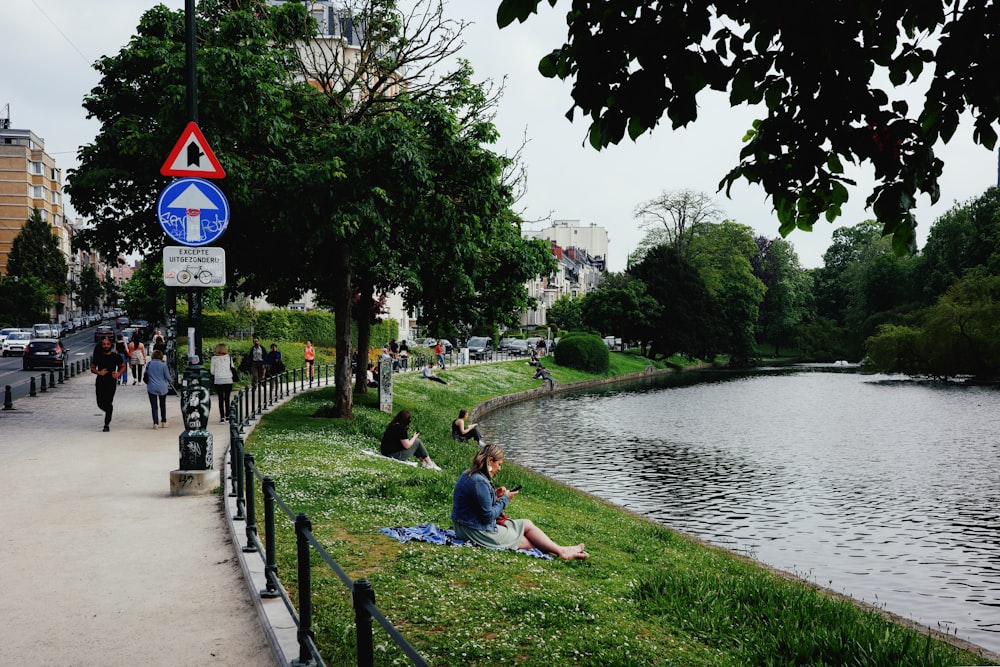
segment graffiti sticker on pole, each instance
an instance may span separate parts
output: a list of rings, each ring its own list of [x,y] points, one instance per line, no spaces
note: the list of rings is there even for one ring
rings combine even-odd
[[[220,189],[209,181],[196,178],[182,178],[174,181],[163,190],[157,202],[157,213],[160,224],[166,234],[177,243],[186,246],[200,246],[213,242],[224,233],[228,224],[230,211],[228,202]]]

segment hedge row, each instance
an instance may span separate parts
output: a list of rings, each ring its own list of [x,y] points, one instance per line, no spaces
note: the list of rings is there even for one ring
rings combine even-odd
[[[301,341],[312,340],[316,346],[335,347],[336,343],[334,314],[328,312],[316,311],[305,312],[288,310],[273,310],[259,311],[251,315],[235,310],[207,312],[202,313],[202,337],[208,338],[228,339],[250,337],[251,332],[263,341]],[[380,348],[391,340],[398,339],[398,323],[394,320],[386,320],[371,326],[371,346]],[[352,345],[357,346],[357,326],[352,321]]]

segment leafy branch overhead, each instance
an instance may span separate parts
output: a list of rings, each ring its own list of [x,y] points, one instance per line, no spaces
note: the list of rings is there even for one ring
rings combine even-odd
[[[674,130],[697,120],[699,95],[710,89],[727,92],[731,106],[763,104],[763,115],[746,132],[739,162],[718,184],[727,191],[740,179],[762,186],[773,202],[783,236],[795,229],[809,230],[822,217],[831,222],[839,216],[854,182],[845,175],[845,165],[869,165],[876,182],[866,200],[898,254],[914,249],[916,221],[913,214],[919,194],[937,202],[943,163],[935,154],[934,145],[951,140],[964,113],[974,117],[974,141],[990,150],[996,143],[1000,104],[995,81],[1000,59],[1000,6],[990,2],[947,0],[939,2],[820,2],[671,2],[611,0],[598,3],[572,3],[566,41],[543,58],[538,67],[543,76],[572,80],[570,120],[577,109],[591,118],[589,141],[598,150],[653,130],[666,116]],[[501,28],[537,13],[543,0],[501,0],[496,18]],[[918,81],[928,89],[921,104],[912,109],[903,92]]]

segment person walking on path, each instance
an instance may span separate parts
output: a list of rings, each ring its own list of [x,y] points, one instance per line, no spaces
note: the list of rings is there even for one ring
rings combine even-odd
[[[255,337],[253,340],[253,345],[249,353],[249,357],[251,361],[251,374],[252,384],[255,385],[262,381],[265,375],[265,360],[267,356],[266,350],[260,343],[259,339]]]
[[[115,344],[115,351],[121,356],[122,362],[125,366],[125,370],[120,375],[120,383],[127,386],[128,374],[128,369],[127,365],[129,358],[129,352],[123,335],[119,334],[117,337]]]
[[[230,399],[234,380],[232,371],[233,365],[231,358],[224,343],[216,344],[215,353],[211,360],[210,372],[212,376],[215,391],[218,399],[220,414],[220,423],[225,423],[229,419]]]
[[[133,378],[133,385],[140,384],[143,382],[143,372],[146,361],[145,347],[141,340],[136,337],[129,344],[129,362]]]
[[[95,385],[97,406],[105,413],[104,419],[103,432],[109,432],[113,413],[113,402],[119,378],[126,372],[126,365],[124,359],[113,346],[110,338],[102,338],[92,356],[91,373],[97,375]]]
[[[311,383],[313,379],[314,375],[315,353],[315,349],[311,340],[307,340],[303,353],[305,364],[306,364],[307,376]]]
[[[442,341],[438,340],[435,347],[434,352],[439,365],[440,369],[444,370],[446,369],[444,351]]]
[[[171,378],[169,370],[163,359],[164,355],[160,350],[154,350],[146,369],[145,381],[152,415],[154,429],[167,427],[166,400]]]

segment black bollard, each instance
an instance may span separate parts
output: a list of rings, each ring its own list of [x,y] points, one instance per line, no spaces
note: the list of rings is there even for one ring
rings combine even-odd
[[[4,395],[4,410],[13,410],[12,390],[11,385],[6,385]]]
[[[64,384],[65,382],[64,371],[64,367],[60,366],[58,370],[58,374],[57,376],[59,385],[60,384]]]
[[[30,380],[29,389],[29,397],[33,397],[37,396],[36,381],[35,377],[31,376]]]
[[[47,392],[47,388],[46,377],[44,373],[42,373],[40,377],[41,379],[39,392],[43,393]]]
[[[54,370],[50,370],[49,379],[49,384],[50,388],[55,388],[56,382],[55,372]]]

